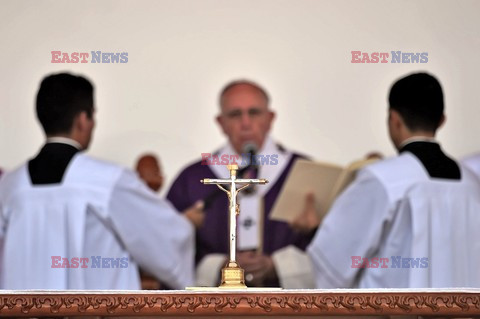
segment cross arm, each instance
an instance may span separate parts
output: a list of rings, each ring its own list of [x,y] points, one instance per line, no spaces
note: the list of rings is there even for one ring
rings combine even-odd
[[[236,178],[235,183],[239,183],[258,184],[267,184],[268,182],[268,180],[264,179],[237,179]]]
[[[204,184],[230,184],[232,181],[229,179],[203,179],[199,181]]]

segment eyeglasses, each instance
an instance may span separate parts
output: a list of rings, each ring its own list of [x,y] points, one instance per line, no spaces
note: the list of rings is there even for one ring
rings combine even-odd
[[[242,118],[244,114],[246,114],[252,119],[258,118],[259,117],[266,113],[267,111],[266,109],[256,108],[250,108],[249,110],[243,111],[239,109],[235,109],[224,113],[222,114],[227,118],[233,120],[238,120]]]

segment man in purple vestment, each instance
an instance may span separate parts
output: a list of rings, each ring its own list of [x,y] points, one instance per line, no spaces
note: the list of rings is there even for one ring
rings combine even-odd
[[[291,168],[295,160],[303,156],[287,150],[272,140],[269,133],[275,114],[269,107],[269,97],[265,90],[253,82],[243,80],[229,83],[220,93],[220,113],[216,119],[228,139],[228,143],[211,155],[202,155],[202,159],[184,169],[173,183],[167,197],[180,212],[199,200],[204,200],[206,216],[203,226],[197,230],[196,240],[197,284],[211,286],[218,284],[220,270],[226,263],[229,250],[228,205],[227,196],[215,186],[204,185],[199,182],[204,178],[228,178],[229,172],[219,159],[236,159],[244,178],[264,178],[270,180],[267,185],[253,187],[253,191],[239,192],[240,214],[238,218],[237,261],[245,271],[245,276],[248,286],[281,286],[285,288],[306,288],[314,282],[299,282],[294,260],[296,255],[305,249],[312,237],[295,231],[287,223],[270,220],[269,215]],[[262,163],[247,163],[254,157]],[[303,204],[299,203],[299,212]]]

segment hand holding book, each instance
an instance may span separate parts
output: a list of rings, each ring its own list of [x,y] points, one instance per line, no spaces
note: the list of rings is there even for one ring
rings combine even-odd
[[[322,220],[337,197],[355,178],[357,171],[365,166],[378,160],[378,158],[370,158],[370,159],[355,161],[346,167],[342,167],[334,164],[310,161],[306,160],[297,160],[294,165],[282,189],[278,200],[273,208],[270,218],[274,220],[285,221],[300,230],[308,228],[312,229],[320,225]]]

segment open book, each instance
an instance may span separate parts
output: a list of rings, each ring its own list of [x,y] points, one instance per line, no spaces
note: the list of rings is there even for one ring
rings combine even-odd
[[[357,171],[363,167],[378,160],[377,159],[358,160],[345,167],[343,167],[333,164],[303,160],[297,160],[289,174],[270,215],[270,219],[290,222],[297,218],[304,206],[306,195],[310,192],[314,194],[316,210],[320,220],[322,220],[336,198],[355,178]]]

